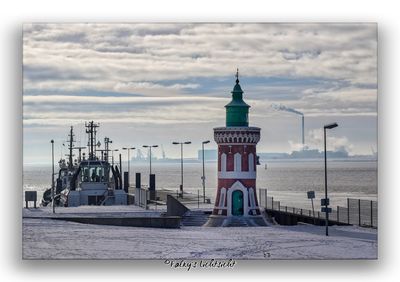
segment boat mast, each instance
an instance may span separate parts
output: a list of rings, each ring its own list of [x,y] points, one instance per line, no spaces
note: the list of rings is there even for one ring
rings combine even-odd
[[[73,151],[74,147],[73,145],[75,141],[74,138],[73,130],[73,126],[71,126],[69,136],[68,142],[68,146],[69,154],[67,154],[68,158],[68,169],[72,169],[73,167]]]
[[[88,137],[89,141],[88,140],[89,152],[89,160],[94,160],[96,159],[95,150],[94,146],[96,146],[95,141],[96,143],[96,137],[97,127],[99,127],[99,124],[95,124],[94,121],[89,121],[91,122],[87,123],[85,121],[86,133],[88,133]]]
[[[109,148],[109,144],[112,143],[112,139],[111,141],[110,138],[106,137],[104,139],[105,149],[105,153],[104,160],[108,162],[109,155],[109,151],[112,151]]]

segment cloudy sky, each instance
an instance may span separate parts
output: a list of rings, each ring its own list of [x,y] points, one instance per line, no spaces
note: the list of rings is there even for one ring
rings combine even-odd
[[[250,105],[250,124],[262,128],[262,137],[258,147],[260,152],[291,152],[301,141],[301,121],[299,115],[275,110],[271,104],[282,104],[305,114],[306,143],[311,147],[322,149],[322,128],[325,123],[337,121],[340,128],[330,131],[329,148],[334,149],[344,148],[352,154],[370,154],[372,146],[376,151],[377,101],[377,26],[373,24],[26,24],[23,28],[23,89],[24,164],[49,162],[49,140],[55,138],[57,155],[63,154],[62,144],[72,124],[76,129],[77,145],[84,146],[87,141],[83,126],[85,121],[94,120],[100,123],[99,137],[109,136],[112,140],[114,148],[147,144],[162,144],[168,157],[179,157],[180,150],[170,142],[191,140],[193,144],[185,147],[187,157],[196,156],[202,140],[213,139],[213,127],[225,125],[225,105],[229,102],[235,81],[234,73],[239,67],[240,81],[246,102]],[[213,141],[208,148],[217,147]]]

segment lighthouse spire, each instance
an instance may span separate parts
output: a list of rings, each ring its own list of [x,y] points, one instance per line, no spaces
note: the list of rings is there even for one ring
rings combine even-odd
[[[234,86],[232,93],[232,100],[225,106],[226,110],[226,127],[248,127],[248,114],[250,106],[243,101],[243,92],[239,83],[239,72],[238,67],[235,75],[236,79],[236,83]]]

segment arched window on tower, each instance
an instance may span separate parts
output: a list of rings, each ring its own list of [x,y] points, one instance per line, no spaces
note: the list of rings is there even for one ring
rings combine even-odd
[[[225,153],[222,153],[220,158],[221,162],[221,170],[222,172],[226,172],[226,169],[227,157]]]
[[[221,188],[220,194],[219,205],[217,206],[221,207],[224,207],[225,205],[226,192],[226,188]]]
[[[249,171],[255,171],[254,166],[254,157],[253,153],[250,153],[248,156],[248,165]]]
[[[240,153],[236,153],[235,155],[234,153],[234,171],[242,171],[242,169],[241,162],[242,158]]]

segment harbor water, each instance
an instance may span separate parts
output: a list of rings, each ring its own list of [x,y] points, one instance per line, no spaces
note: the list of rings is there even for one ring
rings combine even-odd
[[[268,189],[268,196],[274,197],[274,201],[280,201],[282,205],[310,209],[311,204],[307,197],[307,191],[315,191],[316,198],[314,204],[319,208],[319,199],[324,197],[324,163],[322,158],[317,160],[271,160],[263,163],[257,167],[257,189]],[[377,161],[347,160],[334,160],[328,162],[328,190],[331,206],[346,206],[347,198],[352,198],[372,200],[377,200]],[[38,191],[38,198],[41,199],[43,192],[51,186],[51,166],[45,165],[24,165],[23,178],[23,191],[34,190]],[[181,170],[180,163],[168,163],[152,162],[152,172],[156,174],[156,187],[178,191],[181,180]],[[202,163],[184,163],[184,191],[202,195],[203,191],[201,178],[202,174]],[[205,195],[214,201],[217,183],[217,162],[207,162],[205,165],[206,183]],[[148,181],[149,163],[136,163],[132,161],[130,165],[130,174],[131,184],[133,186],[136,172],[140,172],[142,176],[142,184],[146,185]],[[122,163],[123,170],[127,170],[127,163]]]

